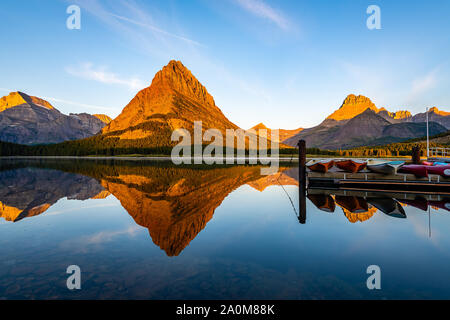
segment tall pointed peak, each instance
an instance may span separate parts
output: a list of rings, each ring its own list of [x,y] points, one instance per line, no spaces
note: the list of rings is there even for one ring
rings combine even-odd
[[[225,133],[225,129],[234,129],[239,128],[226,118],[220,109],[216,106],[213,98],[195,76],[179,61],[172,60],[155,75],[150,86],[142,90],[125,106],[120,115],[105,127],[102,132],[106,134],[122,131],[121,135],[131,139],[154,137],[158,134],[166,139],[165,131],[161,129],[161,122],[169,131],[181,128],[192,130],[194,121],[202,121],[204,128],[215,128],[221,130]],[[148,129],[150,124],[154,125],[158,121],[158,129]],[[139,125],[146,126],[145,130],[134,128]]]
[[[214,99],[196,77],[192,74],[190,70],[183,65],[181,61],[172,60],[157,73],[152,81],[150,88],[154,87],[160,90],[174,90],[180,93],[196,100],[200,102],[205,103],[211,106],[215,106]]]

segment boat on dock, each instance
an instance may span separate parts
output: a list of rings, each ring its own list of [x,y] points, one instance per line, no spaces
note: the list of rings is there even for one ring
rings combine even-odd
[[[358,172],[362,170],[366,167],[367,163],[366,161],[358,160],[344,159],[346,160],[339,160],[335,161],[335,166],[344,171],[354,173]]]
[[[450,164],[450,163],[442,162],[434,162],[430,165],[437,166],[449,166]],[[425,164],[424,162],[423,164]]]
[[[426,166],[426,168],[429,174],[433,174],[442,176],[443,177],[450,177],[450,165],[448,164],[444,165],[440,165]]]
[[[398,172],[403,173],[407,173],[415,175],[417,177],[428,177],[428,172],[427,168],[431,167],[432,166],[418,165],[410,164],[412,165],[404,165],[400,168],[399,168]]]
[[[306,167],[312,171],[318,172],[325,173],[332,167],[334,166],[334,160],[310,160],[306,165]]]
[[[394,161],[372,160],[368,160],[367,163],[367,167],[370,171],[386,175],[395,175],[400,167],[401,167],[406,163],[403,161]]]

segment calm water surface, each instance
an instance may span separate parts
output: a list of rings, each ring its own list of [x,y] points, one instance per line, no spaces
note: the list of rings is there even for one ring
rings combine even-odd
[[[0,167],[0,299],[290,299],[351,299],[366,298],[385,299],[450,298],[450,199],[439,195],[382,194],[328,190],[308,190],[306,224],[299,223],[299,194],[296,168],[283,168],[273,176],[261,176],[259,167],[246,166],[224,167],[175,167],[166,162],[150,163],[123,161],[57,161],[9,162],[2,160]],[[82,290],[69,291],[66,286],[68,265],[79,265],[82,273]],[[368,265],[378,265],[381,269],[381,290],[367,290]]]

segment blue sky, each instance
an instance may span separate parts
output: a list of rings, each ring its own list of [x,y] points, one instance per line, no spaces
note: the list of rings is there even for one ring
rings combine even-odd
[[[2,48],[0,52],[0,96],[18,90],[47,99],[62,112],[106,113],[114,118],[139,90],[149,85],[155,73],[172,59],[181,60],[206,87],[226,116],[244,129],[263,121],[269,127],[290,129],[316,125],[337,108],[349,93],[367,95],[379,107],[385,107],[392,111],[407,109],[415,113],[424,111],[427,106],[434,106],[450,112],[450,1],[387,1],[337,0],[333,1],[211,0],[148,1],[54,0],[2,0],[0,6],[0,28],[2,35]],[[81,30],[66,29],[66,8],[73,3],[81,7]],[[381,8],[381,30],[369,30],[366,25],[368,6],[374,4]]]

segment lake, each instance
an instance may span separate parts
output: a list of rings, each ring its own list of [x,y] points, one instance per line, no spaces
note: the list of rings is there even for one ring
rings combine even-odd
[[[306,201],[306,213],[299,213],[298,169],[294,167],[281,167],[278,173],[262,177],[259,166],[175,166],[165,161],[91,160],[4,160],[0,161],[0,299],[413,299],[450,298],[450,233],[450,199],[444,195],[371,193],[354,191],[310,189]],[[78,265],[81,271],[81,290],[69,290],[66,285],[69,265]],[[369,290],[366,283],[369,276],[366,269],[372,265],[380,266],[381,289]]]

